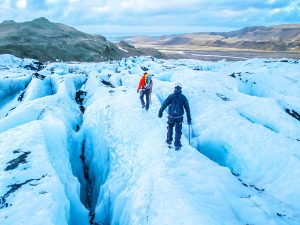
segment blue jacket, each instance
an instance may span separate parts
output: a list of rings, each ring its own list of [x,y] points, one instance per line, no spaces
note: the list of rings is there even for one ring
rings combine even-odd
[[[185,109],[187,116],[187,121],[191,121],[191,118],[189,104],[187,99],[182,93],[181,89],[177,88],[175,88],[174,93],[169,95],[162,105],[159,111],[159,114],[163,115],[162,114],[166,107],[169,107],[169,108],[168,112],[170,117],[174,117],[171,112],[170,107],[175,97],[176,98],[177,98],[179,102],[180,107],[180,111],[179,116],[181,116],[181,118],[184,114],[184,109]],[[178,117],[178,116],[179,115],[175,116]]]

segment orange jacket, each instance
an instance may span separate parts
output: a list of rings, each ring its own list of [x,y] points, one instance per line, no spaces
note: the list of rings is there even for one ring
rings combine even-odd
[[[137,92],[141,89],[145,87],[146,83],[146,75],[143,75],[141,79],[140,80],[138,87]],[[152,79],[151,81],[151,85],[150,83],[149,89],[152,90],[152,85],[153,87]]]

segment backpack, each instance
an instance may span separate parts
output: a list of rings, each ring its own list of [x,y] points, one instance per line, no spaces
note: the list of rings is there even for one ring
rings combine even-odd
[[[182,116],[182,111],[180,101],[178,97],[174,97],[169,107],[169,114],[174,117]]]
[[[145,87],[144,85],[145,89],[148,89],[150,86],[152,81],[151,76],[152,75],[150,75],[146,77],[145,82]]]

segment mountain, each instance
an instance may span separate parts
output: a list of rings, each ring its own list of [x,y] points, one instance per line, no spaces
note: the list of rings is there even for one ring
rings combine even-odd
[[[251,59],[246,61],[228,62],[224,60],[210,62],[195,60],[167,60],[150,57],[131,57],[116,61],[96,63],[67,63],[63,62],[39,64],[34,60],[17,58],[10,55],[0,55],[0,225],[34,224],[39,225],[118,225],[243,225],[247,224],[266,225],[300,225],[300,95],[300,60]],[[182,90],[189,102],[193,123],[188,126],[184,117],[181,141],[183,146],[180,151],[176,151],[165,143],[167,128],[167,112],[159,119],[157,115],[162,103],[174,89],[174,82],[182,82]],[[149,111],[143,109],[136,89],[145,67],[153,77],[153,89]]]
[[[189,34],[169,35],[157,37],[137,36],[127,38],[124,40],[134,45],[145,45],[176,46],[195,46],[227,48],[244,49],[266,50],[271,51],[300,51],[300,24],[288,24],[286,25],[281,25],[266,27],[262,26],[248,27],[239,30],[228,32],[193,33]]]
[[[220,35],[225,37],[226,38],[236,38],[247,39],[256,41],[265,40],[280,40],[285,42],[294,41],[300,40],[300,24],[292,24],[288,25],[280,25],[268,27],[260,26],[248,27],[235,31],[219,33],[211,33],[209,34],[216,35]]]
[[[133,49],[133,51],[123,51],[114,44],[106,40],[106,38],[100,35],[92,35],[81,32],[69,26],[63,24],[51,22],[45,18],[39,18],[29,22],[17,23],[13,21],[5,21],[0,24],[0,54],[11,54],[23,58],[33,58],[43,62],[60,60],[65,61],[80,61],[91,62],[106,61],[112,59],[117,59],[134,55],[134,51],[139,51],[139,55],[143,55],[146,53],[142,50]],[[157,51],[155,53],[156,57],[165,57]]]

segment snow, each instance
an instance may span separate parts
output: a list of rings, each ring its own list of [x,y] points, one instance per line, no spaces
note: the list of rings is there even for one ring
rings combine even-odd
[[[5,150],[5,158],[2,152],[0,160],[1,168],[1,193],[6,193],[8,185],[24,183],[30,179],[34,179],[21,187],[14,194],[14,201],[9,201],[11,197],[6,200],[9,207],[4,208],[1,201],[1,224],[66,224],[68,213],[70,207],[64,191],[64,187],[58,178],[47,153],[41,125],[36,121],[31,123],[22,125],[0,134],[0,147],[1,151]],[[29,153],[28,158],[28,163],[21,164],[17,168],[10,171],[4,171],[5,165],[7,161],[11,161],[25,152]],[[38,212],[35,215],[34,211]],[[28,211],[30,208],[32,212]]]
[[[150,57],[135,57],[107,63],[48,63],[38,71],[32,67],[35,61],[28,59],[24,60],[8,55],[0,55],[0,220],[0,224],[88,224],[90,219],[97,224],[121,224],[125,225],[162,224],[166,225],[185,224],[300,224],[300,218],[300,156],[299,152],[300,146],[300,62],[295,60],[252,59],[244,61],[230,62],[223,60],[216,62],[206,62],[195,60],[163,60]],[[192,115],[191,142],[189,147],[189,127],[184,121],[182,141],[183,147],[179,152],[168,148],[165,142],[167,121],[167,112],[161,120],[157,115],[163,100],[173,91],[175,82],[183,83],[183,92],[189,100]],[[137,84],[144,70],[153,76],[154,87],[149,112],[142,109],[136,92]],[[10,192],[17,185],[18,189]]]
[[[2,54],[1,57],[0,63],[0,67],[13,69],[14,68],[21,68],[31,64],[32,63],[36,62],[36,60],[28,59],[21,59],[12,55],[6,54]]]
[[[75,82],[84,82],[85,78],[82,74],[75,78],[66,76],[63,80],[54,76],[50,78],[53,79],[53,86],[58,88],[57,94],[51,90],[49,78],[42,80],[34,77],[24,91],[23,98],[16,103],[13,99],[12,102],[16,104],[14,109],[7,111],[7,107],[1,107],[1,113],[0,128],[1,136],[0,140],[1,160],[1,207],[1,224],[88,224],[88,212],[80,201],[80,184],[73,174],[68,149],[73,141],[73,130],[78,122],[77,115],[81,115],[79,109],[74,104],[73,99],[76,89]],[[14,158],[13,151],[29,152],[27,159],[21,160],[17,163],[15,168],[5,171],[5,169]],[[23,184],[20,188],[8,195],[10,185]],[[25,83],[16,77],[15,82]],[[7,105],[14,106],[8,102],[5,106]],[[4,116],[5,110],[8,114]],[[18,157],[17,153],[14,157]]]
[[[129,51],[122,48],[123,47],[118,46],[119,49],[125,52],[127,52]]]

